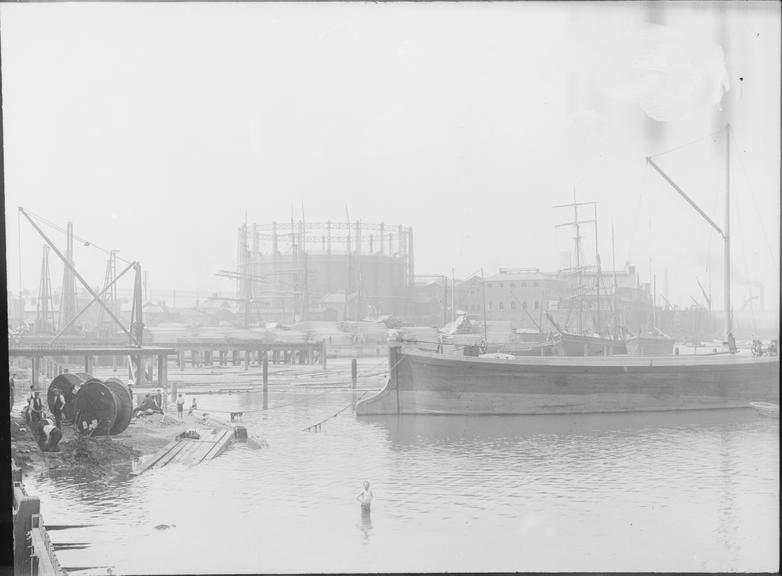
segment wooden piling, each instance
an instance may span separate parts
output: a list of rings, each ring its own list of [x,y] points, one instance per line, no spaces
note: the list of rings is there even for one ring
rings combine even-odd
[[[351,362],[351,379],[352,377],[351,385],[352,389],[356,389],[357,385],[357,359],[353,358]]]
[[[35,390],[39,388],[40,357],[32,357],[32,370],[31,372],[32,380],[31,384]]]
[[[268,355],[264,353],[263,362],[263,410],[268,409]]]

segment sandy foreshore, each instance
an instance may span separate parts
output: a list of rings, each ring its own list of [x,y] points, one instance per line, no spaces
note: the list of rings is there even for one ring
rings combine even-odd
[[[63,437],[59,444],[59,452],[42,452],[37,443],[35,438],[22,417],[20,404],[11,414],[11,439],[17,465],[21,467],[24,473],[30,473],[41,467],[54,463],[59,467],[113,467],[117,465],[129,464],[133,461],[155,453],[184,431],[199,426],[204,427],[204,422],[195,416],[185,414],[181,422],[176,416],[156,414],[134,418],[126,430],[118,435],[109,437],[89,438],[79,435],[72,425],[62,425]]]

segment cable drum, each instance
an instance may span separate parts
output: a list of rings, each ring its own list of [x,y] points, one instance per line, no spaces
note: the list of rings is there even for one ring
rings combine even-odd
[[[63,419],[64,423],[73,423],[75,415],[75,397],[80,386],[92,378],[89,374],[83,373],[65,373],[59,375],[52,380],[48,388],[47,395],[47,403],[50,412],[53,412],[55,393],[58,388],[61,391],[65,401],[65,405],[62,411]]]
[[[75,402],[76,414],[75,422],[79,433],[89,435],[107,435],[113,430],[117,417],[119,401],[112,389],[99,379],[93,378],[82,385],[77,393]]]
[[[125,384],[119,379],[112,377],[103,382],[114,394],[116,401],[117,411],[116,418],[110,432],[111,435],[121,434],[129,426],[132,416],[132,402],[129,390]]]

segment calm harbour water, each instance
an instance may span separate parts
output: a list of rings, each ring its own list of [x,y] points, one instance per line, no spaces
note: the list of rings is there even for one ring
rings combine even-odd
[[[115,573],[422,571],[775,571],[779,563],[779,421],[761,417],[751,410],[575,416],[508,417],[404,416],[357,418],[349,408],[314,432],[301,431],[351,402],[352,391],[341,389],[273,389],[268,411],[262,412],[259,393],[197,396],[201,408],[254,410],[243,419],[250,433],[269,442],[269,448],[253,449],[237,443],[214,461],[190,468],[169,466],[131,479],[126,474],[72,478],[52,469],[25,479],[30,490],[41,497],[46,523],[89,523],[94,527],[52,532],[53,541],[90,542],[88,549],[59,552],[63,566],[111,566]],[[362,517],[356,497],[364,479],[370,480],[375,497],[370,518]]]

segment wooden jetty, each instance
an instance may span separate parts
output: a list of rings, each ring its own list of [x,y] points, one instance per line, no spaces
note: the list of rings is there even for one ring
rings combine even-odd
[[[13,536],[14,564],[13,573],[18,575],[23,574],[33,576],[66,576],[66,572],[59,563],[55,551],[55,547],[52,543],[40,512],[40,499],[35,496],[28,495],[22,482],[22,473],[12,455],[11,466],[12,470],[13,492],[12,510],[13,516]]]
[[[212,459],[220,454],[232,440],[234,436],[234,431],[230,429],[222,429],[213,428],[209,429],[198,429],[200,439],[186,438],[178,438],[172,441],[141,465],[137,470],[133,471],[131,475],[139,475],[152,468],[162,468],[169,464],[176,464],[195,465]]]

